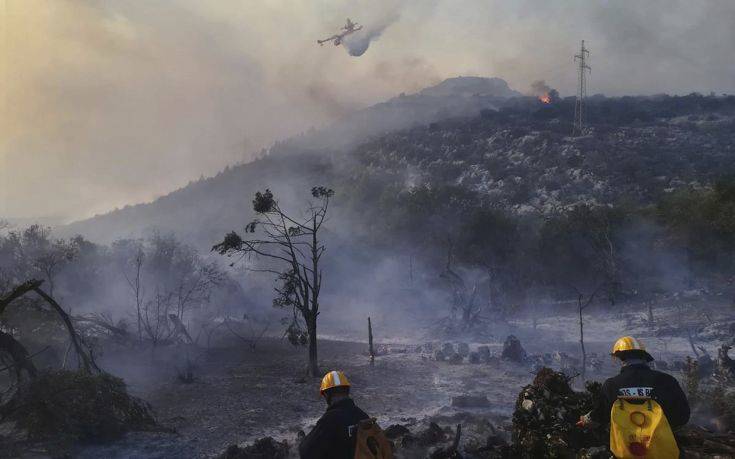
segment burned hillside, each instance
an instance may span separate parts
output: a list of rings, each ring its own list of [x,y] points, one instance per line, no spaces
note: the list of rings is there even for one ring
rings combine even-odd
[[[296,456],[300,439],[324,410],[315,376],[331,368],[344,370],[354,384],[354,399],[390,433],[398,457],[518,457],[519,449],[550,457],[594,457],[605,453],[604,432],[578,430],[573,421],[590,408],[598,382],[618,372],[608,357],[611,343],[624,333],[640,337],[653,350],[656,368],[671,372],[685,386],[694,408],[693,427],[681,441],[703,455],[727,453],[732,444],[732,344],[735,261],[735,182],[731,163],[735,99],[691,94],[683,97],[591,98],[588,135],[571,138],[566,115],[573,101],[554,97],[546,103],[531,97],[493,99],[494,108],[470,116],[434,119],[426,125],[376,135],[339,149],[313,149],[305,137],[278,143],[253,163],[232,167],[148,204],[133,206],[64,228],[5,227],[0,235],[0,293],[6,294],[30,279],[43,279],[50,295],[68,310],[68,318],[101,371],[100,376],[74,373],[72,344],[57,319],[34,294],[1,313],[2,331],[26,350],[6,345],[8,370],[35,364],[37,382],[19,382],[7,370],[1,382],[18,391],[2,399],[7,411],[42,398],[52,408],[5,418],[0,429],[1,440],[48,450],[34,431],[63,430],[65,452],[82,457],[205,457]],[[50,387],[72,383],[75,396],[59,399]],[[57,413],[78,409],[82,426]],[[123,415],[106,425],[107,407]],[[25,428],[25,438],[10,426]]]
[[[731,49],[735,39],[735,1],[590,2],[487,0],[158,1],[147,2],[4,0],[0,13],[0,459],[324,459],[609,459],[615,457],[735,459],[735,83]]]

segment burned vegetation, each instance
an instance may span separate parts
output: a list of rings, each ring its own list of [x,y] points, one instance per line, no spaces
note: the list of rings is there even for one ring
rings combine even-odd
[[[650,365],[679,379],[693,409],[690,425],[675,432],[679,447],[690,457],[735,457],[735,364],[729,354],[735,330],[735,181],[730,177],[735,99],[700,96],[597,100],[591,103],[590,135],[571,139],[562,116],[571,101],[552,95],[547,103],[520,97],[474,117],[447,120],[375,137],[344,152],[316,153],[302,144],[315,136],[276,144],[261,160],[226,170],[147,207],[130,208],[110,216],[111,222],[153,211],[170,233],[151,231],[141,238],[122,238],[103,246],[80,237],[56,239],[47,227],[3,228],[0,239],[0,435],[4,456],[67,454],[82,457],[167,457],[296,458],[301,440],[324,411],[317,378],[330,368],[343,370],[353,383],[352,396],[383,428],[397,458],[609,458],[607,426],[575,426],[598,401],[601,381],[619,372],[609,357],[611,344],[622,335],[640,336],[656,359]],[[259,191],[243,189],[243,183],[265,183]]]
[[[95,441],[115,439],[132,430],[149,430],[158,428],[149,407],[145,402],[130,395],[123,381],[101,370],[96,363],[92,350],[75,328],[71,319],[55,299],[42,289],[43,281],[30,280],[14,288],[0,300],[0,315],[17,303],[22,303],[25,295],[36,294],[50,307],[50,312],[64,325],[76,363],[76,368],[58,370],[37,368],[32,355],[10,334],[2,332],[0,343],[0,359],[5,365],[2,370],[11,372],[12,376],[6,380],[7,385],[0,399],[0,422],[9,428],[10,438],[2,438],[7,444],[5,452],[19,456],[33,441],[54,445],[48,448],[68,448],[78,441]]]

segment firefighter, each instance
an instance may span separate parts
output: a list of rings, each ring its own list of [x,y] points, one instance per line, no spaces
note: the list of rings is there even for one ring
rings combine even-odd
[[[320,391],[326,402],[327,406],[326,411],[309,434],[300,442],[299,451],[301,458],[312,459],[332,458],[337,459],[354,459],[355,451],[359,422],[370,418],[368,415],[356,405],[350,397],[350,383],[342,371],[331,371],[322,378]]]
[[[645,449],[651,452],[664,449],[678,453],[671,429],[687,424],[690,416],[690,408],[686,397],[676,379],[670,375],[650,368],[649,363],[654,360],[640,341],[632,337],[626,336],[616,340],[611,355],[622,363],[620,374],[606,380],[602,387],[602,397],[591,412],[581,417],[577,425],[583,427],[593,423],[604,424],[611,423],[611,449],[617,457],[632,457]],[[624,445],[624,439],[630,437],[626,432],[635,431],[640,432],[648,428],[655,430],[652,434]],[[645,427],[625,424],[638,422]],[[632,450],[633,456],[628,456],[624,451]],[[651,453],[650,457],[661,457]],[[667,457],[675,457],[672,452]]]

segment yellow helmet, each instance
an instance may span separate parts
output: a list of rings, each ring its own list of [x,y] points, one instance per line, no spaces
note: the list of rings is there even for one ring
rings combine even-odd
[[[329,371],[322,379],[320,389],[320,393],[323,395],[325,391],[337,387],[350,387],[351,385],[349,381],[345,375],[342,371]]]
[[[619,356],[623,353],[631,351],[637,351],[641,353],[644,357],[646,359],[650,361],[654,360],[652,356],[647,352],[644,345],[640,341],[633,337],[629,336],[625,336],[618,339],[615,343],[612,350],[612,356]]]

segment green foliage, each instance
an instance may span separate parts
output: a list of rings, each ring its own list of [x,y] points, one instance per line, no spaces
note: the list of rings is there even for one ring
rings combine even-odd
[[[657,217],[667,230],[668,243],[686,252],[691,268],[713,267],[731,275],[735,272],[735,261],[732,255],[735,250],[735,180],[729,178],[719,180],[712,189],[681,189],[664,198],[657,206]]]
[[[323,186],[312,187],[311,192],[312,196],[316,198],[329,198],[333,196],[335,192],[331,189],[327,188]]]
[[[212,250],[222,255],[226,255],[236,251],[241,250],[244,242],[240,235],[233,231],[226,234],[222,242],[217,244],[212,247]]]
[[[268,188],[265,192],[256,192],[255,197],[252,202],[253,206],[253,210],[257,213],[262,214],[271,212],[275,209],[276,203],[274,197],[272,193]]]
[[[0,413],[28,433],[29,438],[36,440],[51,440],[65,442],[80,441],[97,441],[117,438],[126,432],[134,430],[146,430],[155,427],[155,421],[147,404],[143,401],[129,395],[123,380],[107,374],[90,374],[79,371],[62,371],[43,371],[38,377],[29,381],[20,387],[8,403],[0,407]]]

